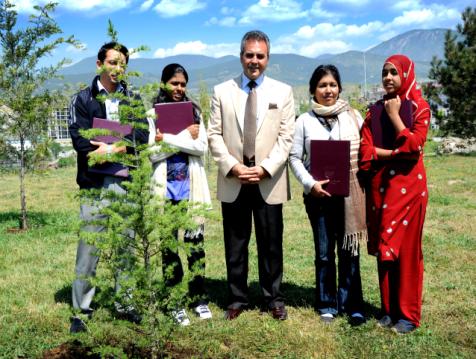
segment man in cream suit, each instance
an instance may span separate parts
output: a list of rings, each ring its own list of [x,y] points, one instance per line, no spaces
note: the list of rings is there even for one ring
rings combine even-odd
[[[248,305],[248,288],[247,284],[248,264],[248,248],[252,227],[252,216],[254,219],[258,253],[259,273],[259,280],[265,303],[265,309],[271,311],[273,317],[282,320],[287,318],[283,295],[280,289],[283,273],[282,239],[283,229],[282,203],[291,198],[290,194],[286,162],[293,141],[295,114],[292,87],[263,75],[269,60],[270,44],[267,35],[260,31],[250,31],[244,35],[241,44],[240,59],[244,72],[238,77],[215,86],[208,134],[210,149],[214,159],[218,163],[217,195],[222,204],[223,223],[228,286],[230,302],[224,318],[231,320],[239,316]]]

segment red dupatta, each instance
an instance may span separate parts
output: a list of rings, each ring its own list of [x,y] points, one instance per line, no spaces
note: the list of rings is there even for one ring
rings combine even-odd
[[[405,56],[400,54],[395,54],[386,59],[384,64],[388,63],[395,67],[401,79],[401,87],[397,94],[402,100],[411,100],[414,106],[413,117],[419,116],[419,112],[429,109],[428,105],[422,97],[421,91],[417,83],[414,68],[414,62]]]

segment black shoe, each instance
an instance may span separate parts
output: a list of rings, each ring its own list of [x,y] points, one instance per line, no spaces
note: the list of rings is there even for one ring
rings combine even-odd
[[[125,320],[131,322],[131,323],[140,324],[142,320],[142,316],[139,313],[135,308],[135,307],[129,304],[130,305],[125,305],[118,302],[115,302],[115,307],[116,317],[119,319]]]
[[[288,316],[287,310],[286,309],[284,305],[280,305],[282,306],[277,306],[272,308],[271,310],[272,316],[274,319],[281,320],[286,320]]]
[[[229,308],[225,311],[224,316],[225,320],[233,320],[239,317],[243,311],[243,309],[241,308]]]
[[[136,324],[140,324],[142,320],[142,316],[134,309],[130,309],[126,311],[118,311],[118,317],[121,319],[126,320],[132,323]]]
[[[393,330],[392,331],[398,334],[406,334],[411,332],[415,330],[417,326],[407,320],[401,319],[391,328]]]
[[[350,316],[348,321],[351,326],[354,327],[360,326],[366,323],[366,319],[365,318],[361,313],[357,312],[355,313],[354,313]]]
[[[382,328],[388,328],[392,327],[393,323],[393,322],[390,316],[388,315],[386,315],[377,321],[377,325]]]
[[[89,329],[87,329],[87,325],[85,323],[81,318],[75,316],[71,318],[71,322],[70,333],[76,333],[85,332]]]

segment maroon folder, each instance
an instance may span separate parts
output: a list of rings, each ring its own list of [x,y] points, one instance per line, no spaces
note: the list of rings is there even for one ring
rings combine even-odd
[[[128,167],[127,167],[120,163],[110,162],[106,162],[101,164],[97,164],[93,167],[89,167],[88,171],[93,173],[97,173],[111,176],[120,177],[126,178],[129,177],[129,172]]]
[[[104,142],[108,144],[114,143],[120,140],[120,137],[114,135],[113,133],[117,133],[119,135],[126,136],[132,133],[132,127],[127,124],[122,124],[118,121],[114,121],[93,117],[93,128],[97,128],[110,130],[112,133],[109,135],[104,135],[95,137],[96,141]]]
[[[343,196],[345,197],[349,195],[350,150],[350,141],[346,140],[311,140],[310,157],[310,172],[314,179],[319,181],[329,179],[329,183],[322,187],[333,196]]]
[[[157,118],[155,125],[162,133],[177,134],[191,125],[194,124],[193,107],[192,102],[188,101],[183,102],[159,103],[154,105]]]
[[[107,162],[102,164],[97,164],[94,166],[89,168],[88,172],[97,173],[113,176],[127,178],[129,174],[128,168],[120,163]],[[114,133],[124,136],[128,135],[132,133],[132,126],[125,124],[121,124],[120,122],[114,121],[98,118],[93,118],[93,128],[98,128],[107,129]],[[110,135],[97,136],[94,140],[111,144],[119,141],[121,138],[112,134]]]
[[[379,101],[370,107],[371,121],[371,129],[374,146],[385,149],[392,149],[396,146],[394,144],[396,137],[395,129],[389,118],[384,106],[383,101]],[[412,102],[408,100],[402,101],[399,113],[405,127],[410,128],[412,127],[413,120],[412,111]]]

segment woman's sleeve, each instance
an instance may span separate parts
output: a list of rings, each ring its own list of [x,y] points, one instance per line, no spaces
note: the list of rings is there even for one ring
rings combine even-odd
[[[155,141],[155,135],[156,131],[155,122],[155,114],[154,109],[150,109],[152,110],[147,111],[147,118],[149,126],[149,134],[148,143],[150,147],[150,153],[149,157],[150,161],[154,164],[163,160],[164,160],[174,154],[173,153],[167,152],[162,152],[162,148],[160,144]]]
[[[370,126],[371,118],[370,111],[368,111],[364,122],[361,129],[361,141],[359,151],[359,168],[362,170],[367,171],[371,169],[373,161],[378,159],[377,156],[376,149],[374,145],[371,131]]]
[[[298,118],[295,125],[295,130],[293,142],[290,153],[289,158],[290,166],[295,176],[298,180],[303,186],[306,194],[310,192],[316,181],[306,169],[303,162],[305,151],[304,123],[302,118]]]
[[[425,144],[428,130],[430,124],[431,114],[429,107],[426,103],[421,104],[419,109],[417,110],[412,127],[403,129],[397,136],[395,143],[395,148],[392,153],[392,156],[398,157],[399,154],[422,153],[424,144]]]
[[[193,139],[190,133],[187,129],[182,130],[179,134],[176,135],[164,133],[163,138],[163,142],[178,149],[180,151],[186,153],[190,155],[199,156],[205,155],[208,148],[208,145],[206,131],[202,121],[200,121],[199,129],[199,133],[197,139]]]

